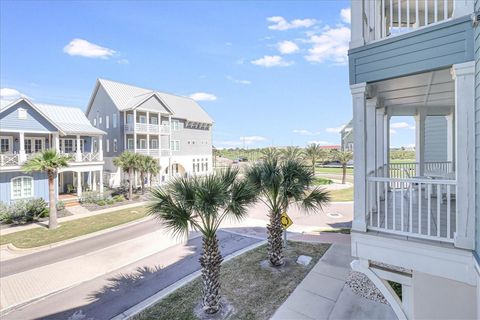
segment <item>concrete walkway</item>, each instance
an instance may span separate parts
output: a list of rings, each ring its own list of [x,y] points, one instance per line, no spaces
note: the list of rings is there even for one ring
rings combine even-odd
[[[276,312],[271,320],[287,320],[338,319],[397,319],[393,311],[390,306],[377,302],[372,301],[355,295],[345,283],[346,278],[351,270],[349,265],[352,260],[350,248],[349,244],[334,243],[306,277]]]

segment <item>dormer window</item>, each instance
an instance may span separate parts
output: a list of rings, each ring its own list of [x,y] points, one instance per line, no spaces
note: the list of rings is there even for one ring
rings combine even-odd
[[[27,119],[27,110],[22,108],[18,108],[18,119]]]

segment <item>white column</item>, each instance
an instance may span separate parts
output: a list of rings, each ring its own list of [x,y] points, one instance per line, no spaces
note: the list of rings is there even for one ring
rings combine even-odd
[[[127,150],[128,143],[127,138],[126,130],[127,120],[127,112],[125,112],[123,113],[124,123],[124,151]]]
[[[376,152],[375,150],[376,161],[375,159],[377,169],[383,167],[385,163],[384,160],[384,139],[385,123],[384,119],[385,115],[385,109],[383,108],[380,108],[376,109]]]
[[[99,172],[99,190],[100,194],[103,194],[103,188],[104,190],[103,183],[103,170],[102,168]]]
[[[417,169],[416,174],[418,176],[424,176],[425,158],[425,130],[426,112],[425,108],[419,107],[417,113],[415,117],[416,125],[415,130],[416,128],[416,138],[415,153],[417,165]]]
[[[81,162],[82,160],[81,146],[81,142],[80,135],[77,135],[76,138],[76,160],[77,162]]]
[[[25,145],[25,136],[24,132],[19,132],[19,148],[20,146],[19,153],[19,157],[20,163],[24,162],[26,160]]]
[[[451,169],[453,172],[454,164],[454,117],[453,112],[445,117],[447,122],[447,161],[452,162]]]
[[[475,111],[475,81],[474,77],[475,67],[474,61],[453,65],[452,70],[452,75],[455,82],[455,123],[456,133],[455,138],[457,191],[456,195],[457,217],[455,240],[455,246],[466,249],[474,249],[475,245]]]
[[[361,83],[350,86],[353,99],[353,121],[354,143],[354,168],[355,172],[354,179],[354,217],[352,225],[352,229],[357,231],[366,232],[366,144],[366,130],[365,126],[366,100],[366,95],[367,83]]]
[[[389,177],[390,175],[389,171],[390,157],[390,115],[388,114],[388,110],[386,110],[384,117],[384,150],[383,152],[385,168],[384,177]]]
[[[350,49],[362,46],[365,44],[363,23],[364,23],[363,15],[364,15],[363,1],[351,1],[351,34]]]
[[[453,3],[454,8],[453,9],[453,19],[458,18],[463,16],[472,14],[474,11],[474,1],[470,0],[457,0],[453,1]]]
[[[169,177],[172,177],[172,168],[171,164],[172,152],[172,121],[171,116],[170,114],[168,118],[169,120],[169,159],[168,163],[169,167],[168,172]]]
[[[159,164],[162,155],[161,154],[161,135],[162,137],[161,130],[161,113],[157,113],[158,121],[158,152]]]
[[[93,184],[92,190],[95,191],[97,190],[97,186],[96,175],[97,175],[96,171],[93,171],[92,174],[92,181],[93,179],[92,186]]]
[[[98,136],[98,140],[99,156],[99,161],[103,161],[103,136]]]
[[[89,171],[87,177],[87,183],[89,190],[93,190],[92,185],[92,171]]]
[[[136,109],[134,109],[133,112],[133,123],[134,131],[133,135],[134,145],[134,151],[136,154],[137,146],[137,141],[136,124],[137,120],[136,119],[137,115],[136,114]]]
[[[366,173],[369,174],[376,170],[376,134],[376,116],[377,98],[366,99],[366,112],[365,116],[366,136]]]
[[[82,193],[82,172],[77,172],[77,196],[80,197],[81,197]]]
[[[54,141],[54,145],[55,149],[57,152],[58,154],[60,151],[60,142],[59,135],[58,133],[54,133],[53,136]]]

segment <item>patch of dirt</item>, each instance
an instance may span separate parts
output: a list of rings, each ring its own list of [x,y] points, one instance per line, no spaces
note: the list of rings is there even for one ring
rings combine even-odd
[[[221,307],[219,311],[214,314],[209,314],[205,313],[203,309],[203,305],[202,301],[199,301],[199,302],[194,309],[194,313],[196,317],[200,320],[223,320],[229,318],[230,315],[232,315],[234,310],[233,305],[223,298],[221,298],[220,301]]]

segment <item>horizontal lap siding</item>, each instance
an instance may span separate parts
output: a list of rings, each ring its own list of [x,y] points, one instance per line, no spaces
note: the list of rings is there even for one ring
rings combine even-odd
[[[23,101],[0,113],[0,131],[5,130],[25,131],[46,132],[56,132],[57,130],[53,125],[38,112],[25,102]],[[26,119],[19,119],[18,114],[18,108],[22,108],[27,111],[27,115]]]
[[[34,198],[43,198],[47,203],[49,199],[48,184],[48,179],[46,174],[38,172],[31,173],[29,174],[21,172],[2,172],[0,175],[0,201],[6,203],[11,203],[11,179],[22,176],[29,176],[34,178]]]
[[[447,161],[447,119],[443,116],[427,116],[425,126],[425,161]]]
[[[473,33],[470,17],[463,17],[458,19],[433,26],[424,29],[411,32],[407,34],[394,37],[358,48],[353,49],[349,51],[350,74],[350,83],[372,82],[446,67],[454,64],[473,60]]]

